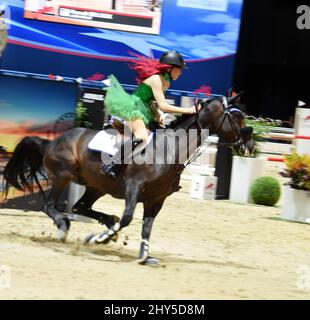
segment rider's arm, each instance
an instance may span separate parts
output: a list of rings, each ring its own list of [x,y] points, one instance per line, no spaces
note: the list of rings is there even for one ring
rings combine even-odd
[[[147,84],[152,88],[153,94],[156,101],[160,110],[167,113],[175,113],[188,114],[192,114],[196,113],[196,110],[194,106],[190,108],[182,108],[173,106],[167,103],[163,92],[163,85],[161,79],[159,75],[153,75],[147,80],[149,80]]]

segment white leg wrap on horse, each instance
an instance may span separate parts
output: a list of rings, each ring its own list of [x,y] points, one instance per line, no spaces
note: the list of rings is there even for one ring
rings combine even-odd
[[[140,253],[140,257],[139,255],[138,261],[139,263],[143,263],[148,257],[149,251],[149,242],[145,239],[144,238],[141,242]]]
[[[95,235],[92,237],[87,241],[89,244],[93,244],[97,243],[97,238],[98,240],[99,235]]]
[[[57,239],[60,241],[65,242],[66,238],[67,238],[68,232],[64,232],[63,230],[59,229],[57,229]]]
[[[96,242],[99,243],[101,243],[112,237],[114,235],[120,230],[120,224],[118,223],[117,223],[111,227],[111,228],[97,236]]]
[[[113,225],[110,229],[111,231],[111,229],[115,231],[116,232],[120,230],[120,223],[117,223]]]
[[[110,236],[108,233],[108,231],[105,232],[97,236],[96,243],[100,243],[103,242],[109,238]]]
[[[140,242],[143,243],[144,243],[146,249],[147,248],[149,247],[149,243],[148,240],[144,239]]]

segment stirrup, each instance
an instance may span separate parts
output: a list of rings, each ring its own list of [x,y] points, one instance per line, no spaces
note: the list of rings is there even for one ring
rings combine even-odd
[[[112,163],[106,164],[104,163],[102,164],[100,172],[105,175],[109,176],[114,179],[116,179],[118,175],[119,171],[120,168],[113,162],[118,160],[114,160]],[[135,139],[127,141],[128,142],[123,143],[118,154],[114,157],[116,157],[116,159],[120,160],[121,164],[124,164],[124,161],[126,157],[123,153],[122,155],[122,150],[124,150],[125,144],[132,144],[132,151],[139,145],[143,142],[143,140],[139,138],[135,138]]]
[[[113,162],[109,164],[107,164],[103,163],[101,167],[100,173],[108,176],[114,179],[118,178],[117,177],[117,173],[116,166]]]

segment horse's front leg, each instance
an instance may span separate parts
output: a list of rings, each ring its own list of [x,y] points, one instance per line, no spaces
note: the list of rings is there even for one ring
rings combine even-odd
[[[139,257],[138,259],[139,263],[143,264],[152,265],[157,265],[159,261],[151,257],[149,257],[149,241],[154,221],[157,215],[161,209],[164,202],[164,198],[163,200],[151,203],[149,202],[144,203],[144,213],[143,218],[142,235],[142,239],[140,247]]]
[[[130,182],[132,183],[127,183],[126,187],[125,200],[126,206],[122,217],[120,221],[116,223],[106,231],[98,235],[91,235],[86,239],[86,243],[103,243],[103,244],[107,243],[111,240],[116,237],[118,232],[123,228],[128,226],[132,220],[135,208],[137,204],[141,188],[141,185],[135,182]]]

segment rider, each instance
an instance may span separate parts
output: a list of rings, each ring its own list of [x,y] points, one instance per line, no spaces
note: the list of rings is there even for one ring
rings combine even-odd
[[[138,60],[134,61],[131,67],[138,73],[138,79],[139,86],[131,95],[125,92],[117,80],[113,75],[109,76],[112,84],[106,89],[105,108],[108,113],[126,120],[126,123],[134,136],[134,139],[125,143],[132,143],[132,150],[141,143],[146,141],[148,137],[147,125],[154,120],[154,114],[149,105],[155,100],[160,110],[169,113],[194,114],[196,110],[195,106],[188,108],[183,108],[172,106],[165,101],[164,91],[170,87],[170,80],[177,80],[181,74],[185,64],[183,57],[179,52],[173,50],[162,54],[159,61],[152,59],[139,56]],[[124,155],[122,155],[121,149],[114,157],[114,161],[108,164],[103,164],[101,170],[102,173],[110,176],[116,179],[118,172],[117,167],[117,163],[124,163]]]

